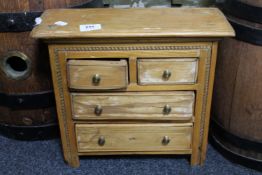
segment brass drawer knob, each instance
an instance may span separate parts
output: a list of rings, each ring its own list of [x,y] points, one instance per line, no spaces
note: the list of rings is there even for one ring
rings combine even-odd
[[[168,145],[170,142],[170,138],[168,136],[164,136],[162,140],[162,144],[164,145]]]
[[[98,140],[98,145],[100,146],[104,146],[105,142],[105,137],[104,136],[100,136]]]
[[[94,113],[97,115],[101,115],[101,114],[103,110],[101,105],[97,105],[95,108]]]
[[[164,80],[168,80],[171,76],[171,71],[169,70],[164,70],[163,74],[163,78]]]
[[[101,79],[101,78],[99,74],[94,74],[96,75],[93,75],[92,81],[94,85],[98,85],[100,83]]]
[[[169,114],[172,110],[172,107],[169,105],[165,105],[163,109],[163,113],[165,114]]]

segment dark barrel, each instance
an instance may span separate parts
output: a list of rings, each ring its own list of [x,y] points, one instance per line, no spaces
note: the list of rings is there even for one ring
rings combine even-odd
[[[262,23],[262,1],[260,0],[225,0],[225,2],[223,6],[223,11],[226,13],[239,18],[241,19],[245,19],[249,21],[260,23]]]
[[[109,6],[115,8],[151,8],[158,7],[156,8],[163,7],[203,7],[210,6],[214,5],[216,0],[107,0],[107,6]]]
[[[29,34],[35,24],[35,18],[39,17],[44,9],[57,8],[103,7],[102,0],[18,0],[14,1],[0,0],[0,39],[1,43],[0,50],[0,131],[3,135],[18,139],[25,139],[30,140],[50,138],[57,135],[58,128],[57,123],[54,96],[52,86],[47,46],[29,37]]]
[[[259,9],[258,13],[262,13],[262,1],[253,0],[243,0],[239,1],[231,0],[227,0],[224,5],[225,12],[229,20],[236,32],[236,38],[225,39],[220,43],[216,71],[212,109],[212,122],[211,133],[214,143],[227,152],[245,160],[245,162],[255,165],[262,165],[262,95],[262,21],[257,18],[253,19],[244,15],[250,12],[248,7],[252,7],[254,9]],[[229,5],[231,2],[236,4],[236,9],[232,10]],[[243,11],[239,11],[237,16],[235,10],[241,6]]]
[[[189,6],[198,7],[203,7],[210,6],[214,5],[214,4],[216,0],[171,0],[171,3],[172,7],[185,7]]]

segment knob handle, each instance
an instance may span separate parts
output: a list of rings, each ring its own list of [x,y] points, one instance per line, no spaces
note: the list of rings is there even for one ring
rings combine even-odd
[[[92,79],[93,84],[98,85],[100,83],[101,79],[100,75],[99,74],[95,74]]]
[[[165,105],[163,109],[163,113],[165,114],[169,114],[172,110],[172,107],[169,105]]]
[[[100,136],[98,140],[98,145],[100,146],[104,146],[105,142],[105,137],[104,136]]]
[[[171,73],[172,74],[170,70],[164,70],[163,75],[164,80],[167,80],[171,77]]]
[[[170,138],[168,136],[164,136],[162,140],[162,144],[164,145],[168,145],[170,142]]]
[[[97,105],[95,108],[94,113],[97,115],[101,115],[101,114],[103,110],[101,105]]]

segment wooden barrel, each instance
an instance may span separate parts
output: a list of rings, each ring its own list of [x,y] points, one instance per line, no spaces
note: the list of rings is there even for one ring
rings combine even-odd
[[[43,10],[53,8],[78,7],[102,7],[102,0],[97,1],[93,0],[14,0],[10,1],[4,0],[0,0],[0,40],[1,42],[0,51],[0,129],[1,133],[7,136],[19,139],[44,139],[54,136],[58,129],[56,117],[54,97],[52,87],[47,46],[29,37],[30,30],[35,26],[35,18],[40,16]]]
[[[211,134],[214,139],[215,143],[225,150],[239,157],[247,160],[251,163],[262,163],[262,79],[262,24],[251,21],[247,21],[246,18],[242,19],[234,16],[227,11],[228,20],[230,21],[236,32],[236,38],[224,39],[220,44],[217,63],[213,97],[212,112],[212,123]],[[260,5],[259,1],[246,1],[242,0],[238,3],[249,3],[253,5],[257,3]],[[262,12],[261,7],[259,7]]]

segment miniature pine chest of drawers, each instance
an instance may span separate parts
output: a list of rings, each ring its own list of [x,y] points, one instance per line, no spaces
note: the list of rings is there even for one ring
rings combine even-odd
[[[202,164],[205,159],[209,121],[210,108],[218,42],[220,38],[234,36],[234,31],[221,12],[214,8],[170,9],[120,9],[48,10],[42,16],[42,23],[33,30],[32,37],[42,39],[48,43],[55,95],[64,156],[65,160],[73,167],[79,166],[79,156],[90,155],[140,154],[186,154],[191,155],[191,165]]]

